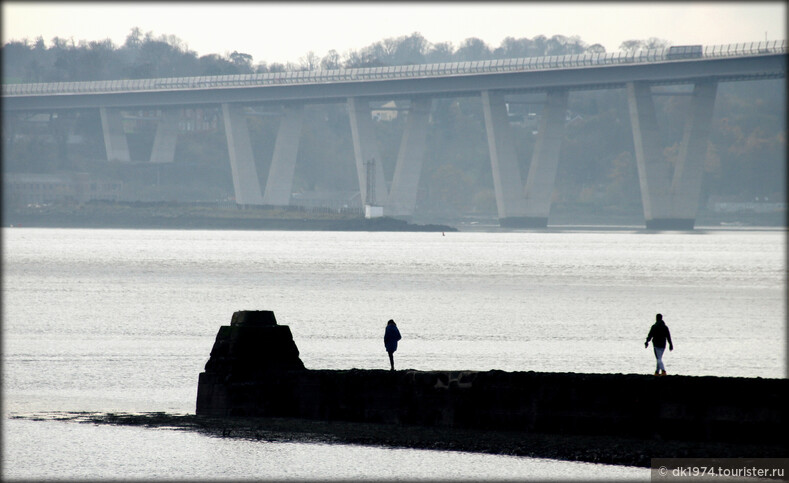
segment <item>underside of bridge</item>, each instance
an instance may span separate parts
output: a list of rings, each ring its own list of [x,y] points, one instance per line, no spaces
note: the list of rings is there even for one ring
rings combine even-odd
[[[687,107],[678,159],[673,164],[664,157],[651,86],[649,82],[628,82],[626,88],[646,228],[658,230],[693,230],[699,204],[704,162],[717,89],[717,81],[695,82]],[[480,92],[500,226],[510,228],[544,228],[548,226],[568,102],[569,89],[547,89],[530,164],[524,180],[520,171],[514,136],[509,123],[505,92],[486,89]],[[376,142],[370,104],[366,98],[346,98],[360,193],[364,204],[381,207],[385,216],[410,217],[415,211],[433,99],[428,96],[411,97],[392,181],[387,182]],[[304,112],[304,103],[290,103],[283,106],[265,190],[261,193],[243,104],[223,103],[222,109],[235,195],[237,203],[287,206],[290,202]],[[164,163],[173,162],[178,128],[178,109],[162,109],[149,162]],[[129,149],[123,130],[120,110],[101,107],[100,112],[108,161],[129,162]]]

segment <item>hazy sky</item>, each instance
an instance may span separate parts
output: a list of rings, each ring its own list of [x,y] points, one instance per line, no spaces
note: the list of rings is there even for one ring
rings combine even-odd
[[[176,35],[190,49],[201,55],[214,53],[224,55],[235,50],[252,55],[255,62],[297,62],[310,50],[322,58],[332,48],[342,54],[352,49],[358,50],[380,40],[420,32],[430,43],[451,42],[456,48],[465,38],[478,37],[491,47],[498,47],[505,37],[532,38],[538,35],[577,35],[588,44],[601,43],[609,52],[617,50],[622,41],[655,37],[668,40],[675,44],[722,44],[786,38],[786,2],[615,2],[611,3],[531,2],[436,2],[287,2],[142,2],[12,2],[2,1],[2,42],[42,36],[48,45],[54,36],[77,41],[110,39],[119,47],[133,26],[158,35]]]

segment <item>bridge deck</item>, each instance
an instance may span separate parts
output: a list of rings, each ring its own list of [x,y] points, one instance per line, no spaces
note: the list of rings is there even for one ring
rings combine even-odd
[[[468,62],[457,62],[330,70],[295,71],[257,74],[92,81],[2,85],[2,98],[80,94],[163,92],[204,89],[354,83],[373,81],[459,77],[472,75],[579,69],[640,64],[653,64],[669,62],[701,62],[714,59],[762,56],[786,53],[786,40],[768,42],[707,46],[701,51],[693,50],[686,54],[677,55],[676,48],[657,49],[644,51],[502,59]]]

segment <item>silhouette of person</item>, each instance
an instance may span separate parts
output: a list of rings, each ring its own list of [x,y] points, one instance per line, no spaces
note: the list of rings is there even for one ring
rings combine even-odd
[[[663,321],[662,314],[658,313],[656,316],[656,322],[651,327],[645,343],[645,348],[647,348],[650,340],[652,340],[655,355],[657,363],[655,374],[656,375],[666,376],[666,371],[662,359],[663,354],[665,350],[667,340],[668,341],[670,351],[673,351],[673,344],[669,329]]]
[[[401,335],[394,321],[390,319],[387,324],[385,331],[384,340],[385,347],[388,354],[391,367],[391,371],[394,371],[394,361],[393,354],[397,349],[398,342],[401,338]]]

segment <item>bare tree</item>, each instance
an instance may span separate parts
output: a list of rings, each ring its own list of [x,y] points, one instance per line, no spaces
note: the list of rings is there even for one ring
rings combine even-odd
[[[130,31],[125,40],[124,46],[130,48],[136,48],[140,46],[142,42],[141,40],[142,34],[143,36],[141,29],[138,27],[133,27]]]
[[[309,70],[307,71],[317,70],[320,63],[320,58],[316,55],[314,51],[309,51],[306,55],[300,58],[300,66],[302,70]]]
[[[643,40],[637,40],[633,39],[631,40],[627,40],[622,42],[619,47],[619,50],[632,53],[642,49],[644,44]]]
[[[647,49],[658,49],[665,48],[671,45],[671,42],[667,41],[667,40],[654,37],[651,37],[644,42],[644,47]]]
[[[325,70],[338,69],[340,66],[340,57],[336,50],[332,49],[326,55],[320,62],[320,67]]]
[[[622,42],[619,47],[621,50],[632,53],[640,50],[644,50],[666,48],[672,44],[668,41],[654,37],[644,40],[639,40],[635,39]]]

